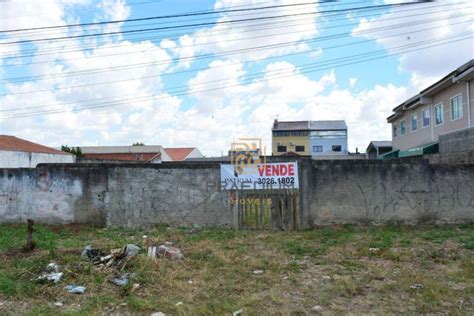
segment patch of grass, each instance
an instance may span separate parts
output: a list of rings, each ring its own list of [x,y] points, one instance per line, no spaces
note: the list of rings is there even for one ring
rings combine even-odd
[[[54,227],[37,225],[35,237],[38,247],[34,252],[26,254],[19,251],[26,235],[25,225],[0,225],[0,298],[5,304],[0,307],[0,313],[40,315],[65,314],[73,315],[132,314],[150,314],[157,311],[175,315],[224,315],[244,307],[244,313],[249,315],[284,314],[310,314],[310,306],[321,305],[327,313],[383,314],[442,313],[449,312],[470,314],[473,305],[474,253],[471,245],[474,241],[474,225],[459,227],[324,227],[306,231],[284,232],[265,232],[210,229],[156,227],[152,229],[106,229],[74,226]],[[93,265],[80,259],[80,253],[85,245],[90,244],[106,251],[131,243],[140,245],[144,233],[157,242],[171,241],[184,252],[185,259],[179,262],[163,259],[151,260],[142,253],[128,264],[124,271],[136,273],[127,287],[119,287],[108,281],[115,275],[106,268]],[[59,284],[39,284],[30,280],[39,276],[50,261],[58,263],[65,274]],[[67,294],[63,286],[72,283],[86,286],[86,293],[82,295]],[[413,283],[421,283],[425,287],[420,290],[409,289]],[[65,305],[59,309],[52,305],[56,301],[62,301]],[[139,290],[131,291],[133,283],[139,283]],[[463,310],[459,310],[459,299],[464,301]],[[253,274],[254,270],[263,270],[262,274]],[[377,252],[368,249],[379,248]],[[181,301],[182,305],[174,306]]]

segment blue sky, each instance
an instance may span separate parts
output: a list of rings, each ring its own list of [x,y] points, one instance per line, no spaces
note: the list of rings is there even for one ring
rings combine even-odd
[[[294,5],[265,10],[227,13],[166,20],[156,20],[85,27],[5,33],[0,33],[0,121],[0,133],[14,135],[51,146],[70,145],[128,145],[136,141],[173,147],[196,146],[208,155],[217,155],[228,150],[231,140],[241,137],[261,137],[268,145],[271,138],[270,130],[273,120],[310,120],[345,119],[349,127],[349,148],[364,150],[370,140],[390,139],[390,129],[385,119],[396,105],[473,57],[473,9],[471,4],[460,1],[443,1],[415,6],[330,13],[326,11],[393,3],[398,1],[344,1],[317,4],[307,0],[217,0],[213,1],[157,0],[12,0],[0,3],[0,30],[40,27],[139,18],[189,12],[259,7],[271,5]],[[70,38],[79,34],[106,33],[136,29],[219,22],[213,25],[183,29],[79,38]],[[221,23],[229,20],[295,14],[291,17],[244,23]],[[13,44],[20,41],[60,37],[70,37],[66,40],[52,40]],[[381,59],[356,63],[360,57]],[[254,49],[265,45],[277,45],[272,49]],[[86,106],[102,106],[88,109],[76,110]],[[59,113],[46,115],[46,110]]]

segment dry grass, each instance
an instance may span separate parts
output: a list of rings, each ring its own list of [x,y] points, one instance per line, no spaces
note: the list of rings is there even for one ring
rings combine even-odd
[[[151,230],[101,229],[74,226],[38,227],[36,238],[38,249],[29,255],[17,251],[23,246],[26,227],[16,225],[2,225],[0,229],[0,314],[126,314],[149,314],[159,311],[175,315],[230,315],[233,311],[243,308],[246,315],[269,314],[290,315],[310,315],[312,306],[319,305],[324,313],[334,314],[345,313],[365,314],[434,313],[470,314],[474,313],[474,226],[409,228],[405,227],[368,228],[338,227],[299,232],[251,232],[224,230],[205,230],[158,228]],[[143,233],[159,241],[171,241],[184,252],[185,260],[177,262],[161,259],[152,262],[142,254],[131,262],[125,270],[137,274],[127,287],[119,287],[108,282],[114,273],[80,260],[80,252],[85,245],[90,244],[105,250],[119,247],[127,243],[140,244]],[[60,284],[39,284],[31,281],[51,261],[57,262],[66,274]],[[68,294],[64,286],[72,283],[87,286],[85,295]],[[423,289],[415,290],[409,287],[416,283],[423,284]],[[140,283],[140,289],[132,292],[132,283]],[[253,270],[264,270],[262,275],[254,275]],[[58,301],[63,303],[62,307],[53,306]]]

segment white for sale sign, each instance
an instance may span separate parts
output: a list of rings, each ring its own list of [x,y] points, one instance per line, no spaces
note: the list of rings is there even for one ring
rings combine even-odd
[[[298,167],[296,162],[284,162],[280,163],[243,164],[221,164],[221,188],[224,190],[242,190],[295,189],[299,189]]]

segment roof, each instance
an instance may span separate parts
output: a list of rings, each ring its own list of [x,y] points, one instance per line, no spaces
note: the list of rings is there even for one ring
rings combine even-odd
[[[107,154],[128,153],[162,153],[163,147],[159,145],[153,145],[151,146],[87,146],[85,147],[79,146],[83,154]]]
[[[367,150],[371,147],[377,148],[386,147],[392,147],[392,141],[371,141],[368,146],[367,149]]]
[[[445,89],[461,80],[472,80],[473,76],[474,63],[474,58],[454,70],[444,77],[428,87],[424,89],[418,93],[394,108],[392,112],[395,112],[386,119],[389,123],[400,116],[400,115],[404,110],[421,104],[426,104],[431,102],[430,97],[437,93]]]
[[[185,160],[190,153],[196,148],[192,147],[189,147],[187,148],[166,148],[164,149],[169,156],[171,157],[172,161],[181,161]]]
[[[71,155],[71,154],[52,148],[35,143],[22,139],[18,138],[14,136],[4,135],[0,135],[0,150],[7,151],[17,151],[22,152],[41,153],[49,154],[66,155]]]
[[[279,121],[275,120],[274,123],[272,130],[275,131],[281,131],[300,130],[309,130],[309,121]]]
[[[81,158],[95,159],[108,160],[131,161],[138,161],[149,162],[160,157],[161,153],[108,153],[104,154],[83,154]]]
[[[344,120],[333,120],[331,121],[328,120],[324,121],[310,121],[309,124],[311,130],[342,130],[347,129],[347,126]]]
[[[281,131],[304,130],[344,130],[348,128],[344,120],[332,120],[310,121],[281,121],[275,120],[273,126],[272,131]]]

